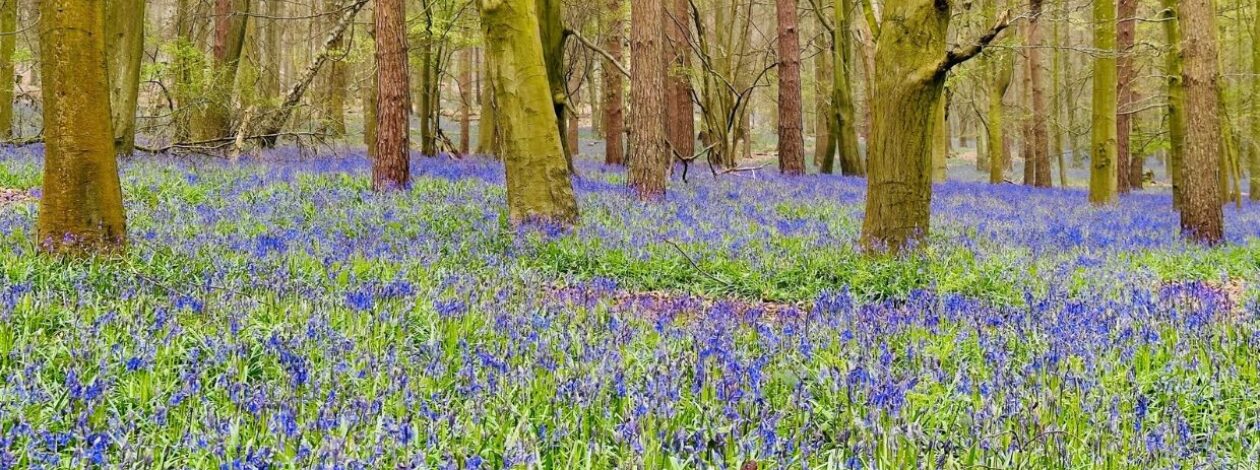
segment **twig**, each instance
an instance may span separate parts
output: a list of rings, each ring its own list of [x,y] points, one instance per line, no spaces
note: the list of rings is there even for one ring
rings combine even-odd
[[[690,264],[693,268],[706,277],[723,285],[729,288],[734,286],[729,282],[716,277],[703,268],[679,245],[673,241],[668,239],[663,240],[676,249]]]

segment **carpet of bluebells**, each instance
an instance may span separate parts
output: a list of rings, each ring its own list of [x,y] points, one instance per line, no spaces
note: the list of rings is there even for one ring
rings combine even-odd
[[[864,190],[862,181],[831,176],[785,179],[763,172],[714,177],[693,170],[689,183],[675,180],[667,203],[646,206],[627,196],[622,171],[582,161],[576,183],[584,217],[576,230],[516,230],[505,224],[501,166],[494,161],[415,158],[411,190],[385,195],[369,192],[369,163],[359,154],[305,158],[288,149],[232,164],[203,158],[138,157],[122,164],[131,244],[124,258],[73,261],[37,256],[32,235],[38,204],[19,201],[0,206],[0,468],[632,469],[737,468],[751,459],[764,468],[1186,468],[1255,469],[1260,452],[1260,207],[1227,208],[1228,244],[1210,250],[1180,241],[1168,194],[1133,194],[1114,207],[1090,208],[1082,191],[950,183],[936,187],[933,233],[914,255],[867,257],[855,251]],[[0,151],[0,186],[40,195],[40,148]]]

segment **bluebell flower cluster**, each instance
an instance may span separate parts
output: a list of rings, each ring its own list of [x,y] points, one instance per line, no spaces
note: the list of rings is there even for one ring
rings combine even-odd
[[[743,175],[675,184],[666,204],[643,205],[626,196],[622,171],[583,162],[576,185],[585,215],[578,228],[517,231],[501,222],[503,170],[493,160],[414,159],[412,189],[394,194],[372,194],[362,155],[305,159],[284,149],[235,164],[199,159],[132,159],[123,166],[132,244],[125,258],[73,261],[37,256],[31,236],[37,211],[33,203],[0,208],[0,469],[112,468],[311,469],[735,468],[752,459],[770,468],[1244,468],[1260,458],[1260,305],[1257,301],[1259,209],[1228,208],[1229,245],[1208,250],[1181,242],[1166,194],[1133,195],[1114,207],[1090,208],[1079,191],[951,183],[937,187],[934,233],[915,257],[871,261],[854,252],[864,190],[861,181],[839,177],[783,178]],[[0,158],[12,182],[38,181],[38,154],[7,151]]]

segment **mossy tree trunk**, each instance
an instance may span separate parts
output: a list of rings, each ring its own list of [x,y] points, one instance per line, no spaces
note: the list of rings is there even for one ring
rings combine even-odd
[[[1260,76],[1260,8],[1257,8],[1254,18],[1253,28],[1252,65],[1252,72],[1254,76],[1252,80],[1252,148],[1249,154],[1249,170],[1250,176],[1249,199],[1254,202],[1260,202],[1260,79],[1256,78]]]
[[[410,184],[409,151],[409,115],[408,110],[410,102],[405,0],[377,0],[375,15],[377,81],[376,135],[373,164],[373,188],[377,191],[386,191],[406,188]]]
[[[787,175],[804,175],[805,169],[801,93],[800,58],[797,6],[796,0],[776,0],[777,40],[779,62],[778,137],[778,159],[780,172]]]
[[[192,132],[194,140],[209,140],[229,136],[232,131],[232,108],[234,103],[237,72],[243,49],[249,19],[251,15],[252,0],[216,0],[213,13],[214,27],[213,60],[207,73],[200,77],[205,93],[202,104],[192,118]]]
[[[567,140],[564,136],[568,136],[568,103],[567,82],[565,74],[565,34],[563,20],[563,8],[562,0],[535,0],[538,26],[542,47],[550,93],[556,118],[556,127],[565,157],[572,170],[572,160],[575,149],[570,149]]]
[[[1174,207],[1181,207],[1184,189],[1184,177],[1181,164],[1184,160],[1186,123],[1186,98],[1183,79],[1182,48],[1182,40],[1180,22],[1177,10],[1177,0],[1163,0],[1162,5],[1164,9],[1161,13],[1161,18],[1170,51],[1166,54],[1165,72],[1168,82],[1167,88],[1168,100],[1169,157],[1168,170],[1172,186]]]
[[[112,130],[109,77],[106,54],[105,3],[98,0],[59,0],[40,2],[40,46],[44,101],[43,111],[46,142],[43,192],[37,226],[42,249],[55,252],[84,252],[122,250],[126,241],[125,220]]]
[[[1094,48],[1100,52],[1094,59],[1091,149],[1091,171],[1089,199],[1093,204],[1109,204],[1115,202],[1117,190],[1117,97],[1116,22],[1116,3],[1109,1],[1096,1],[1093,8],[1094,30]]]
[[[14,134],[13,125],[14,112],[13,108],[15,81],[15,58],[17,33],[18,0],[0,0],[0,140],[11,140]]]
[[[975,56],[1003,30],[1007,23],[1005,17],[973,45],[961,50],[946,50],[947,34],[951,16],[951,2],[942,0],[890,0],[884,3],[884,19],[881,23],[876,56],[874,129],[871,136],[866,209],[862,233],[862,245],[868,251],[885,249],[895,252],[905,249],[916,240],[927,235],[929,230],[932,174],[931,162],[936,126],[941,125],[935,112],[943,97],[946,76],[953,67]]]
[[[830,160],[833,165],[836,146],[834,136],[831,130],[834,117],[832,98],[834,83],[834,77],[833,54],[820,53],[814,56],[814,64],[815,98],[814,102],[815,110],[814,129],[815,143],[813,163],[823,173],[824,163]],[[827,38],[818,38],[824,51],[834,47],[834,42]],[[815,24],[822,23],[820,18]]]
[[[988,101],[987,116],[987,138],[989,153],[989,181],[993,184],[1002,184],[1005,180],[1005,170],[1011,159],[1005,141],[1005,111],[1004,98],[1013,80],[1014,70],[1014,59],[1009,51],[1001,49],[987,51],[985,67],[990,77],[987,92]],[[983,6],[983,15],[987,23],[994,23],[997,18],[997,4],[999,0],[986,0]]]
[[[662,57],[662,28],[663,10],[660,1],[632,2],[632,49],[631,86],[630,135],[628,184],[638,198],[646,200],[663,200],[666,190],[670,157],[666,141],[664,97],[665,79]]]
[[[331,57],[326,71],[325,90],[325,98],[323,102],[324,125],[327,132],[334,137],[344,136],[346,132],[346,99],[348,85],[345,45],[343,35],[336,34],[327,52]],[[345,6],[346,0],[326,0],[324,6],[327,11],[341,11]],[[341,15],[328,14],[326,18],[328,31],[336,31],[340,23]]]
[[[470,134],[471,128],[471,109],[473,105],[472,80],[475,49],[469,47],[459,52],[460,58],[460,69],[458,82],[460,103],[460,138],[458,148],[459,154],[466,155],[470,153],[471,138]]]
[[[1219,112],[1219,62],[1216,38],[1215,11],[1210,0],[1182,0],[1177,7],[1183,34],[1182,40],[1183,78],[1186,100],[1186,126],[1183,177],[1185,185],[1181,209],[1181,228],[1185,237],[1207,244],[1217,244],[1223,240],[1223,218],[1220,170],[1220,140],[1222,133]]]
[[[487,50],[483,50],[484,57],[482,62],[481,83],[481,107],[479,121],[478,153],[482,155],[499,156],[499,137],[497,129],[497,114],[493,92],[493,87],[490,83],[489,75],[494,66],[493,61]]]
[[[1034,168],[1034,187],[1052,187],[1052,175],[1049,154],[1048,120],[1049,114],[1046,101],[1045,58],[1044,48],[1045,44],[1042,18],[1044,11],[1044,0],[1030,0],[1029,40],[1030,48],[1028,52],[1031,92],[1032,121],[1031,125],[1032,135],[1027,137],[1031,139],[1032,159],[1035,163]]]
[[[115,151],[120,156],[132,155],[135,147],[136,120],[142,60],[144,51],[145,17],[146,0],[108,0],[106,25],[108,60],[111,88],[111,111]]]
[[[833,126],[831,130],[834,139],[842,174],[850,176],[861,176],[867,173],[859,147],[852,80],[853,47],[852,34],[852,13],[855,8],[853,0],[838,0],[834,11],[835,28],[832,40],[833,47],[832,62],[834,68],[831,75],[833,79],[833,89],[831,95],[834,111],[831,121]]]
[[[506,165],[508,211],[510,220],[517,224],[538,221],[568,225],[578,221],[578,208],[558,126],[539,29],[537,7],[534,0],[479,0],[483,30],[486,38],[487,66],[486,71],[493,94],[497,111],[496,128],[501,139],[499,143],[500,155]]]
[[[624,141],[625,130],[624,117],[624,88],[623,77],[619,71],[618,66],[606,60],[601,64],[604,96],[602,101],[604,114],[603,123],[605,131],[605,163],[611,165],[623,165],[625,148]],[[625,25],[622,19],[622,0],[608,0],[607,6],[611,20],[605,39],[605,49],[613,59],[622,60]]]

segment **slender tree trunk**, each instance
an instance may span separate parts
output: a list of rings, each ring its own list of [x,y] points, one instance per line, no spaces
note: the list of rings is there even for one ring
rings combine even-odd
[[[556,118],[557,134],[561,139],[564,154],[571,170],[574,149],[570,149],[566,138],[568,122],[567,113],[568,104],[567,81],[565,77],[565,57],[564,52],[565,38],[564,33],[562,0],[536,0],[536,12],[548,80]]]
[[[1136,73],[1133,52],[1136,30],[1137,0],[1118,0],[1117,51],[1119,55],[1117,62],[1118,80],[1117,84],[1118,106],[1120,112],[1117,116],[1117,152],[1116,156],[1117,176],[1117,188],[1120,193],[1128,193],[1136,184],[1131,179],[1131,135],[1133,126],[1131,110],[1136,98],[1134,88]]]
[[[1033,72],[1033,63],[1031,59],[1031,54],[1026,54],[1023,63],[1023,71],[1021,93],[1021,108],[1023,112],[1022,127],[1022,146],[1021,155],[1024,162],[1023,173],[1023,185],[1035,187],[1038,161],[1037,150],[1037,141],[1035,137],[1034,126],[1035,118],[1033,110],[1032,82]]]
[[[779,166],[781,173],[788,175],[804,175],[805,165],[801,96],[800,59],[797,8],[796,0],[776,0],[777,40],[779,59],[778,140]]]
[[[265,63],[259,69],[259,90],[264,106],[261,111],[263,115],[274,112],[282,98],[281,93],[280,70],[285,54],[280,44],[281,30],[280,20],[276,19],[282,15],[283,0],[265,0],[266,4],[265,10],[267,18],[261,19],[258,24],[262,26],[262,51],[260,55]]]
[[[500,136],[500,155],[506,164],[507,192],[509,219],[517,224],[538,221],[568,225],[578,222],[578,209],[563,148],[561,134],[557,132],[556,116],[542,43],[533,0],[479,0],[483,30],[486,36],[487,74],[498,111],[496,129]]]
[[[346,95],[348,84],[346,62],[342,59],[346,55],[345,44],[342,34],[335,34],[329,49],[326,53],[332,56],[328,65],[326,78],[327,94],[324,105],[325,124],[328,132],[337,138],[346,134],[346,120],[345,116],[346,102]],[[346,0],[325,0],[325,8],[329,11],[338,11],[345,7]],[[342,15],[330,15],[326,16],[330,31],[337,31]]]
[[[1116,6],[1114,2],[1106,1],[1094,2],[1094,47],[1101,52],[1094,60],[1092,133],[1091,140],[1091,174],[1089,200],[1095,204],[1108,204],[1115,201],[1117,188],[1117,134],[1116,59],[1114,53],[1116,49]]]
[[[831,132],[835,141],[842,174],[850,176],[863,176],[867,172],[859,148],[853,90],[851,85],[853,53],[852,28],[852,12],[854,8],[853,0],[837,0],[837,7],[834,12],[836,29],[832,39],[833,46],[833,80],[832,101],[835,108],[834,115],[831,119],[833,126]]]
[[[666,73],[667,101],[666,132],[669,145],[680,155],[690,157],[695,151],[694,107],[689,76],[685,73],[685,68],[690,66],[690,25],[688,0],[664,0],[666,10],[662,19],[666,36],[665,53],[667,68]]]
[[[1179,5],[1179,19],[1183,27],[1182,54],[1184,67],[1183,76],[1187,107],[1184,164],[1184,192],[1181,210],[1181,223],[1183,236],[1207,244],[1215,244],[1223,241],[1223,221],[1221,181],[1219,177],[1221,124],[1219,117],[1218,87],[1219,61],[1215,33],[1215,11],[1210,0],[1182,0]]]
[[[373,165],[373,188],[377,191],[386,191],[406,188],[410,184],[409,131],[409,118],[408,55],[405,0],[376,0],[375,23],[377,76],[376,138]]]
[[[216,0],[214,14],[214,30],[213,61],[209,77],[202,77],[207,94],[204,98],[204,103],[193,116],[193,137],[198,140],[207,140],[225,137],[231,135],[232,121],[232,111],[238,67],[242,52],[252,4],[251,0]]]
[[[987,59],[986,64],[990,79],[988,90],[988,117],[987,138],[990,152],[989,181],[993,184],[1000,184],[1005,181],[1004,172],[1010,161],[1010,155],[1006,144],[1005,125],[1004,98],[1012,82],[1014,73],[1014,59],[1012,53],[998,49],[986,51]],[[983,7],[983,14],[986,23],[991,24],[997,20],[997,0],[985,0]]]
[[[145,0],[107,0],[106,38],[111,84],[111,111],[115,150],[119,156],[128,156],[134,152],[136,132],[136,118],[138,103],[142,59],[144,50]]]
[[[1170,143],[1168,168],[1172,185],[1174,207],[1181,207],[1185,186],[1182,168],[1185,150],[1186,116],[1186,98],[1183,79],[1182,51],[1183,47],[1179,17],[1177,11],[1177,0],[1163,0],[1164,10],[1161,14],[1167,40],[1171,51],[1166,55],[1165,74],[1168,78],[1168,105],[1169,139]]]
[[[611,165],[624,165],[624,138],[625,133],[623,109],[624,97],[623,77],[616,66],[606,61],[602,63],[603,88],[605,95],[603,100],[605,137],[605,163]],[[621,16],[622,0],[608,0],[608,8],[613,18],[606,34],[605,50],[614,58],[621,61],[625,28]]]
[[[15,71],[15,56],[17,37],[18,0],[0,0],[0,140],[8,140],[13,138],[13,117]]]
[[[1250,166],[1249,170],[1250,176],[1249,199],[1253,202],[1260,202],[1260,79],[1255,78],[1260,76],[1260,7],[1253,16],[1253,45],[1251,50],[1252,54],[1252,72],[1254,76],[1252,80],[1252,146],[1249,160]]]
[[[426,5],[425,19],[425,28],[420,32],[418,65],[420,69],[418,74],[419,80],[415,105],[419,128],[420,150],[422,155],[431,157],[436,155],[436,137],[433,132],[434,121],[437,117],[430,113],[433,107],[431,89],[431,84],[436,78],[434,71],[432,27],[432,11],[429,11],[430,5]]]
[[[459,82],[460,110],[460,138],[458,151],[462,156],[470,153],[470,141],[472,97],[472,75],[474,48],[469,47],[460,52],[461,60]]]
[[[933,136],[931,163],[932,181],[936,183],[942,183],[948,180],[948,156],[950,144],[948,128],[949,124],[948,113],[950,92],[947,88],[942,99],[938,100],[936,107],[933,111],[934,115]]]
[[[1066,188],[1069,184],[1064,153],[1063,111],[1062,98],[1064,88],[1062,84],[1063,72],[1063,51],[1061,47],[1057,47],[1052,50],[1051,93],[1050,91],[1052,124],[1050,137],[1052,158],[1056,161],[1060,186]],[[1062,21],[1054,20],[1052,28],[1052,42],[1056,45],[1063,45]],[[1056,11],[1060,11],[1062,6],[1061,1],[1055,0],[1054,5]]]
[[[91,0],[60,0],[39,2],[40,53],[44,103],[43,110],[46,141],[43,194],[37,223],[41,249],[56,252],[77,252],[122,250],[126,242],[125,218],[112,131],[109,78],[106,56],[105,3]]]
[[[823,44],[819,45],[825,51],[814,56],[815,100],[815,149],[813,163],[822,173],[824,163],[830,158],[833,163],[836,149],[836,145],[832,128],[834,117],[832,98],[834,83],[832,58],[834,54],[824,53],[830,48],[834,48],[834,41],[822,40]]]
[[[490,55],[488,50],[483,49],[482,76],[483,83],[481,87],[481,108],[479,121],[478,154],[500,157],[499,146],[500,140],[497,127],[498,115],[495,104],[490,76],[494,66],[493,59]]]
[[[1044,36],[1041,19],[1043,12],[1044,0],[1030,0],[1031,17],[1030,22],[1030,42],[1032,46],[1029,51],[1031,95],[1032,101],[1032,147],[1035,164],[1034,185],[1038,187],[1052,187],[1052,175],[1049,157],[1049,148],[1048,125],[1049,113],[1046,102],[1046,86],[1044,72]]]
[[[654,1],[632,3],[632,33],[631,101],[635,105],[631,108],[629,126],[632,130],[630,137],[628,184],[638,198],[646,200],[661,200],[665,196],[670,158],[666,143],[664,105],[665,72],[661,58],[663,13],[661,3]]]

